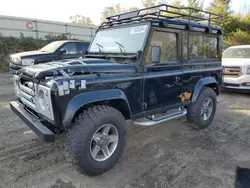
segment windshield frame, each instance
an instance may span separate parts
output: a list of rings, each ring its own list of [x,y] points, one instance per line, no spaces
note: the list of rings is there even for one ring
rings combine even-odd
[[[114,29],[127,28],[133,26],[135,27],[143,25],[147,25],[148,28],[147,29],[144,40],[142,43],[142,46],[140,50],[137,50],[144,52],[150,34],[151,28],[151,22],[147,21],[144,21],[136,24],[132,23],[128,23],[123,25],[119,25],[103,28],[98,29],[95,35],[91,41],[91,42],[88,49],[88,54],[92,54],[105,55],[105,54],[110,55],[114,54],[115,55],[119,54],[128,55],[132,55],[138,53],[136,52],[131,53],[117,52],[105,52],[107,51],[101,52],[91,52],[90,50],[92,45],[94,45],[94,39],[95,39],[98,32],[101,31],[113,30]]]
[[[235,48],[234,47],[232,48],[227,48],[222,54],[222,58],[227,59],[250,59],[250,57],[224,57],[224,54],[230,50],[242,50],[246,49],[249,50],[250,53],[250,48],[249,47],[245,47],[244,46]]]

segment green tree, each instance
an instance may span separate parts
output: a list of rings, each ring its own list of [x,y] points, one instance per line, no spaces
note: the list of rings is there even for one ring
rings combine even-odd
[[[201,9],[201,6],[202,4],[200,0],[188,0],[188,7],[196,8],[197,9]]]
[[[242,31],[241,29],[237,29],[237,30],[231,33],[230,34],[227,38],[226,41],[227,44],[231,46],[233,45],[237,45],[250,44],[250,33],[246,31]]]
[[[150,7],[155,6],[161,4],[161,1],[157,0],[141,0],[141,2],[143,6],[143,7],[147,8],[145,7]]]
[[[102,13],[101,16],[101,22],[105,22],[107,17],[123,13],[137,10],[139,9],[136,7],[126,8],[122,8],[120,4],[116,4],[110,7],[106,7],[104,8]]]
[[[188,7],[194,8],[195,9],[202,10],[203,8],[203,2],[202,2],[199,0],[188,0]],[[199,18],[203,18],[205,16],[199,11],[191,10],[191,12],[192,16],[199,17]],[[188,10],[186,13],[189,14]],[[197,18],[195,19],[198,21],[199,21]]]
[[[164,4],[169,4],[167,0],[141,0],[141,2],[143,6],[144,8],[145,6],[145,8],[159,5]],[[160,10],[160,8],[153,8],[155,9],[151,9],[145,12],[155,12]]]
[[[228,45],[243,44],[250,44],[249,37],[247,36],[250,36],[250,13],[246,14],[238,13],[236,14],[231,16],[231,18],[228,22],[228,23],[224,25],[225,34],[224,35],[225,40]]]
[[[221,26],[224,26],[229,23],[229,22],[231,18],[232,12],[230,8],[230,6],[231,0],[214,0],[210,5],[208,8],[208,10],[214,13],[220,14],[222,17],[223,15],[223,17],[222,21]],[[211,17],[215,19],[217,18],[213,17]]]
[[[71,23],[80,24],[86,24],[93,25],[93,23],[90,18],[82,15],[74,15],[76,16],[72,16],[68,19],[70,19]]]
[[[177,7],[189,7],[193,8],[198,9],[200,10],[202,6],[202,2],[201,4],[200,0],[188,0],[187,5],[183,4],[183,2],[178,0],[176,1],[175,1],[170,5]],[[189,15],[189,10],[183,10],[185,9],[180,10],[175,8],[170,8],[168,9],[172,12],[181,13],[187,15]],[[198,11],[191,11],[191,14],[194,16],[200,17],[202,16],[200,12]],[[168,13],[167,15],[172,17],[177,16],[176,14],[172,13]],[[186,16],[184,16],[181,18],[188,19],[188,17]]]
[[[175,6],[176,7],[183,7],[184,6],[181,1],[177,0],[178,1],[174,1],[171,5]]]

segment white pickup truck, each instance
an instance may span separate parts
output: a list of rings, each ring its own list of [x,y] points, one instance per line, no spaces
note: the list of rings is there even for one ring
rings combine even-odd
[[[223,88],[250,91],[250,45],[238,45],[240,46],[235,46],[227,48],[223,53],[222,57],[223,75],[223,81],[221,87]]]

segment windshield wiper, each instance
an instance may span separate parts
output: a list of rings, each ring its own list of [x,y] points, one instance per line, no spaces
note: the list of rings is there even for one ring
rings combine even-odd
[[[94,43],[98,46],[99,52],[102,52],[101,48],[103,48],[103,46],[98,43]]]
[[[123,45],[116,41],[113,41],[120,46],[119,47],[121,53],[125,53],[125,49]],[[122,51],[122,49],[123,49],[123,50]]]

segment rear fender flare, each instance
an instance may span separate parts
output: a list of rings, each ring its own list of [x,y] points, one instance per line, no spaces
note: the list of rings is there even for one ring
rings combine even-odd
[[[203,78],[199,80],[195,86],[194,91],[192,95],[191,102],[193,103],[194,101],[195,103],[201,91],[204,86],[208,86],[212,84],[215,84],[216,86],[216,92],[218,96],[219,94],[219,86],[215,78],[213,77],[205,77],[207,78]]]

